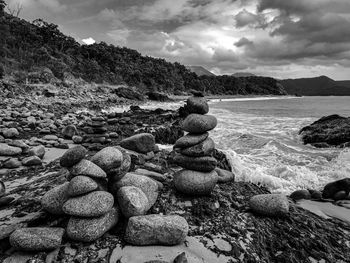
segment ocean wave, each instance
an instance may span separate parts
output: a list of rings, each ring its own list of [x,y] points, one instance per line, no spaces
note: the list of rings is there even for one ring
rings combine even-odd
[[[266,100],[287,99],[299,99],[302,97],[288,96],[278,96],[274,97],[247,97],[225,98],[221,98],[209,99],[209,103],[225,102],[244,101],[262,101]]]

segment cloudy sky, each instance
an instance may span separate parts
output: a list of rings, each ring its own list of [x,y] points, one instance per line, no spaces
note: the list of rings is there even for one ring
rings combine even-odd
[[[336,79],[350,79],[350,0],[6,0],[11,8],[20,3],[24,6],[20,16],[31,21],[38,18],[57,24],[63,32],[72,36],[81,43],[105,42],[135,49],[145,55],[160,57],[187,65],[201,65],[217,74],[227,74],[244,71],[279,78],[293,78],[326,75]]]

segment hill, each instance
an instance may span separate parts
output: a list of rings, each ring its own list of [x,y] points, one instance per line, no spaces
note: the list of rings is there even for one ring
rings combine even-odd
[[[261,77],[249,78],[243,80],[229,76],[198,76],[179,63],[170,63],[162,59],[141,55],[138,51],[123,47],[118,47],[101,42],[90,45],[80,45],[74,38],[67,36],[60,32],[57,25],[38,19],[31,23],[0,11],[0,35],[5,37],[0,37],[0,67],[4,74],[0,74],[19,83],[52,83],[56,85],[73,86],[77,83],[92,82],[104,84],[122,84],[134,87],[140,92],[158,91],[173,94],[187,94],[192,88],[209,94],[285,94],[284,90],[274,79]]]
[[[257,75],[247,72],[237,72],[233,74],[230,76],[239,77],[248,77],[255,76]]]
[[[190,71],[195,73],[199,76],[204,76],[202,75],[210,76],[214,76],[216,75],[205,68],[201,66],[186,66],[186,68],[190,70]]]
[[[281,80],[280,82],[286,90],[288,94],[297,94],[307,96],[328,96],[332,95],[337,96],[341,96],[350,95],[350,81],[336,81],[326,76],[318,76],[320,77],[311,78],[289,79]]]

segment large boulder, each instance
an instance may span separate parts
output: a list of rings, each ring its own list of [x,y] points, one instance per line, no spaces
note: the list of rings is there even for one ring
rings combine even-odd
[[[0,156],[13,156],[18,155],[22,153],[22,149],[18,147],[16,147],[10,146],[4,143],[0,143]]]
[[[189,114],[191,115],[187,116],[183,122],[182,126],[183,130],[184,130],[190,133],[201,134],[211,130],[215,128],[217,124],[217,118],[211,115]]]
[[[129,243],[133,245],[176,245],[182,243],[185,239],[188,233],[189,227],[187,221],[182,217],[175,215],[161,215],[151,214],[153,215],[139,216],[131,217],[128,222],[127,228],[126,229],[125,240]]]
[[[186,106],[189,113],[203,114],[207,114],[209,111],[209,106],[206,99],[202,97],[190,97],[187,99],[187,103]]]
[[[89,242],[96,240],[116,225],[119,219],[120,215],[119,209],[117,207],[113,207],[104,215],[100,217],[88,218],[75,217],[71,217],[68,222],[67,229],[67,234],[70,239],[78,241]]]
[[[209,134],[210,133],[206,132],[202,134],[190,134],[190,133],[180,138],[175,142],[174,147],[175,148],[185,148],[193,146],[198,144],[202,142],[208,138]]]
[[[155,139],[153,135],[149,133],[140,133],[142,134],[137,134],[132,136],[125,139],[120,142],[120,146],[126,149],[127,149],[141,153],[147,153],[153,151],[155,147]]]
[[[215,169],[217,162],[215,158],[210,156],[198,157],[191,157],[180,154],[176,154],[174,158],[174,162],[180,166],[186,169],[204,172],[209,172]]]
[[[63,184],[52,189],[45,193],[45,194],[41,199],[41,203],[43,208],[50,213],[54,214],[59,215],[64,213],[62,208],[64,203],[68,200],[69,196],[68,193],[68,189],[69,183],[67,182]]]
[[[23,228],[15,230],[10,236],[10,242],[13,247],[19,250],[31,251],[35,251],[52,250],[60,246],[61,244],[63,235],[65,231],[63,228],[45,227],[35,227],[31,228]]]
[[[325,198],[334,198],[335,194],[341,191],[345,191],[345,193],[349,194],[350,190],[350,178],[343,178],[345,179],[338,180],[327,184],[324,188],[322,193],[322,197]]]
[[[103,191],[95,191],[85,195],[71,198],[66,201],[63,206],[63,211],[67,214],[74,216],[83,217],[96,217],[101,216],[108,212],[112,208],[114,201],[113,195],[107,192]]]
[[[189,170],[180,170],[174,174],[174,178],[173,179],[175,187],[178,191],[186,194],[193,195],[206,195],[211,193],[217,183],[218,177],[217,173],[214,171],[207,173]]]
[[[67,192],[69,196],[77,196],[91,192],[97,189],[98,188],[98,184],[92,179],[90,177],[84,176],[77,176],[73,178],[72,179],[69,184],[68,188],[68,192]]]
[[[121,151],[114,147],[106,147],[101,150],[94,155],[91,159],[91,161],[101,168],[104,171],[109,175],[113,170],[118,168],[121,166],[123,159],[123,155]]]
[[[149,207],[149,203],[148,199],[146,195],[140,188],[132,186],[125,186],[120,188],[117,192],[117,197],[118,203],[121,209],[122,214],[127,218],[134,216],[143,215],[148,211]]]
[[[89,177],[98,179],[107,177],[106,173],[98,166],[89,160],[83,159],[78,163],[73,166],[69,169],[70,174],[74,176],[79,176],[79,175],[83,176],[87,176]]]
[[[86,156],[87,152],[88,152],[86,148],[80,145],[78,145],[68,150],[64,153],[60,159],[60,165],[63,167],[71,167],[75,165],[81,161]]]
[[[215,144],[213,140],[212,139],[208,137],[207,139],[201,142],[196,145],[188,147],[189,148],[184,148],[180,150],[180,153],[187,156],[196,157],[210,156],[213,152],[215,148]]]
[[[289,210],[289,203],[288,199],[285,195],[281,194],[259,194],[261,195],[256,195],[252,197],[249,201],[250,208],[251,208],[253,212],[258,214],[263,215],[274,217],[285,216],[288,214]]]

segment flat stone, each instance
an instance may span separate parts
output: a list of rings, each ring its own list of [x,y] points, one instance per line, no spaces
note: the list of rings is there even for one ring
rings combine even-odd
[[[87,176],[93,178],[98,178],[96,179],[102,178],[106,178],[107,176],[105,172],[98,166],[89,160],[83,159],[78,163],[71,167],[69,170],[71,174],[71,175],[76,176],[82,175],[83,176]]]
[[[215,169],[217,164],[217,160],[213,157],[209,156],[199,157],[191,157],[180,154],[176,154],[174,158],[174,162],[180,166],[186,169],[204,172],[209,172]]]
[[[192,134],[190,133],[180,138],[175,142],[174,147],[175,148],[185,148],[193,146],[198,144],[202,142],[208,138],[209,134],[210,133],[206,132],[202,134]]]
[[[139,168],[135,170],[134,173],[143,175],[149,177],[154,180],[161,182],[164,182],[166,180],[166,176],[160,173],[152,171],[145,169],[144,169]]]
[[[217,118],[211,115],[189,114],[191,115],[187,116],[183,122],[182,126],[183,130],[188,131],[186,132],[197,134],[201,134],[211,130],[215,128],[217,124]]]
[[[175,215],[157,215],[153,214],[151,215],[139,216],[131,217],[128,222],[126,230],[125,239],[128,243],[135,245],[176,245],[182,243],[185,239],[188,233],[189,226],[186,220],[182,217]]]
[[[84,176],[75,176],[70,182],[68,188],[68,192],[67,192],[69,196],[77,196],[91,192],[97,189],[98,188],[98,184],[92,179],[90,177]]]
[[[106,213],[113,207],[114,201],[113,195],[107,192],[103,191],[94,191],[82,196],[74,197],[69,199],[64,203],[63,207],[63,211],[67,214],[74,216],[85,217],[94,217],[101,216]]]
[[[28,155],[33,156],[38,156],[40,159],[44,159],[43,158],[45,154],[45,147],[41,145],[37,146],[36,146],[32,148],[28,151]]]
[[[22,149],[18,147],[9,146],[9,145],[2,143],[0,143],[0,156],[11,156],[18,155],[22,153]]]
[[[35,227],[31,228],[24,228],[15,230],[10,236],[10,242],[13,247],[20,250],[31,251],[36,251],[51,250],[56,248],[61,245],[63,235],[65,231],[63,228],[45,227]]]
[[[78,241],[89,242],[96,240],[116,225],[119,219],[120,215],[119,209],[117,207],[113,207],[104,215],[100,217],[89,218],[71,217],[68,222],[67,229],[67,234],[70,239]]]
[[[184,148],[180,150],[180,153],[187,156],[196,157],[210,156],[213,152],[215,148],[215,144],[213,140],[212,139],[208,137],[207,139],[193,146],[187,147],[189,148]]]
[[[31,156],[27,157],[22,160],[22,164],[25,166],[31,166],[40,165],[42,164],[42,160],[37,156]]]
[[[114,169],[119,168],[121,165],[123,160],[123,156],[120,150],[119,150],[114,147],[106,147],[95,154],[90,160],[94,163],[107,173],[107,175]]]
[[[140,133],[142,134],[137,134],[133,136],[129,137],[125,139],[120,142],[120,146],[126,149],[127,149],[141,153],[145,154],[154,150],[155,144],[155,139],[153,135],[149,133]]]
[[[87,153],[88,152],[86,148],[80,145],[78,145],[66,151],[62,156],[60,160],[60,165],[64,167],[71,167],[80,162],[84,158]]]
[[[44,140],[53,141],[57,141],[59,138],[55,135],[46,135],[41,138]]]
[[[256,195],[251,198],[249,202],[250,206],[250,207],[255,213],[263,215],[275,217],[288,215],[289,209],[289,203],[288,199],[285,195],[279,194],[262,194],[260,195]]]
[[[218,177],[217,173],[214,171],[207,173],[189,170],[180,170],[174,174],[174,178],[173,179],[175,187],[178,191],[186,194],[193,195],[207,195],[211,193],[217,183]]]
[[[230,171],[226,170],[216,167],[215,170],[218,176],[218,183],[225,183],[230,182],[235,180],[235,175]]]
[[[134,216],[143,215],[148,211],[149,207],[148,199],[146,195],[140,188],[132,186],[125,186],[121,188],[117,191],[117,195],[118,203],[120,207],[122,214],[127,218]]]
[[[187,103],[186,107],[188,111],[188,112],[192,113],[203,114],[207,114],[209,111],[209,106],[206,99],[202,97],[190,97],[187,99]]]
[[[69,196],[68,193],[68,189],[69,183],[67,182],[50,190],[42,197],[41,202],[43,208],[50,213],[59,215],[64,213],[62,208],[64,203],[68,200]]]

